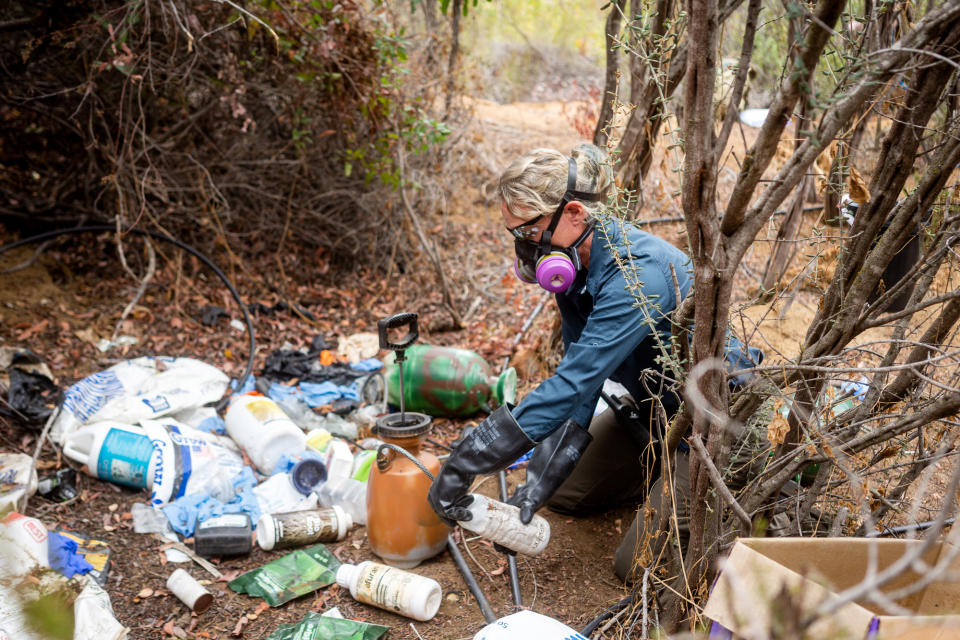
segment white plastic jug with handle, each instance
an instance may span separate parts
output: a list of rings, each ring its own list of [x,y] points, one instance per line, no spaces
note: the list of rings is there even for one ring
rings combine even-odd
[[[283,454],[293,454],[302,452],[306,446],[306,437],[303,431],[283,413],[282,409],[271,399],[255,392],[233,397],[225,417],[226,429],[230,437],[244,449],[258,470],[265,474],[272,474],[278,462]]]
[[[151,439],[141,427],[114,422],[98,422],[81,428],[66,435],[63,450],[66,456],[82,465],[85,472],[94,477],[131,487],[151,489],[153,483],[155,460],[153,455],[154,449]]]

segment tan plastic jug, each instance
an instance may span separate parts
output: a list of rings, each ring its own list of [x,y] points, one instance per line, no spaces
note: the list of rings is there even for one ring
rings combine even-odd
[[[413,462],[403,455],[391,450],[385,450],[378,458],[370,473],[367,495],[367,528],[371,550],[388,564],[399,568],[408,569],[416,566],[421,562],[445,550],[449,528],[434,512],[426,497],[432,480]],[[435,476],[440,468],[440,461],[431,453],[420,449],[431,427],[431,418],[422,414],[407,412],[403,414],[389,414],[378,419],[373,433],[383,442],[399,446],[407,451]]]

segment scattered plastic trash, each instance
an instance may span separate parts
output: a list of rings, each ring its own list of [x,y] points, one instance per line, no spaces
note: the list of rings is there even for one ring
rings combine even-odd
[[[61,446],[67,435],[83,425],[95,422],[110,421],[131,424],[147,419],[170,415],[189,408],[202,406],[220,400],[229,385],[228,377],[213,366],[195,359],[157,356],[148,356],[122,362],[103,371],[88,376],[67,389],[61,409],[51,428],[51,437]]]
[[[337,354],[343,358],[349,363],[354,364],[367,359],[375,358],[379,352],[379,338],[376,333],[364,332],[351,335],[338,341]]]
[[[328,508],[315,509],[288,513],[264,514],[257,523],[257,543],[263,550],[285,549],[322,542],[342,541],[353,522],[351,517],[339,505]]]
[[[322,483],[326,480],[327,476],[326,469],[322,461],[317,458],[311,457],[306,457],[296,462],[289,472],[292,484],[302,494],[307,495],[311,493]]]
[[[327,481],[345,479],[351,476],[354,463],[354,457],[348,444],[344,441],[333,437],[330,432],[325,429],[316,429],[306,435],[306,444],[311,448],[319,453],[326,470]]]
[[[59,572],[67,578],[71,578],[75,575],[88,573],[93,570],[93,567],[78,550],[77,541],[73,539],[55,532],[49,532],[48,537],[48,558],[50,567]]]
[[[85,426],[72,432],[65,437],[64,454],[82,465],[85,472],[101,479],[131,487],[152,490],[151,502],[156,505],[202,490],[217,476],[232,477],[242,469],[243,461],[234,444],[228,439],[199,431],[180,424],[170,417],[158,420],[141,420],[141,426],[110,422],[99,422]]]
[[[169,523],[166,515],[164,515],[163,511],[150,505],[141,503],[134,503],[131,508],[131,513],[134,532],[138,534],[161,533],[165,532],[169,527]]]
[[[262,598],[274,608],[296,598],[332,584],[336,578],[336,571],[342,564],[321,544],[290,553],[251,571],[245,573],[228,583],[228,587],[236,592]]]
[[[193,407],[183,410],[171,415],[173,419],[180,423],[203,432],[226,436],[226,432],[224,420],[220,417],[214,407],[203,407]]]
[[[71,432],[65,437],[63,452],[70,459],[82,465],[85,472],[100,479],[134,488],[147,489],[152,487],[155,468],[151,468],[151,463],[156,464],[152,442],[141,426],[110,422],[99,422]]]
[[[73,640],[122,640],[127,637],[128,630],[116,620],[109,595],[103,590],[102,585],[92,578],[90,573],[87,578],[83,589],[74,602],[74,627]]]
[[[49,567],[48,555],[49,551],[48,531],[40,521],[16,512],[11,512],[0,521],[0,575],[19,576],[27,574],[36,566]]]
[[[751,127],[758,128],[762,127],[769,113],[769,109],[765,108],[754,108],[752,109],[747,109],[740,112],[740,121],[745,124]]]
[[[587,640],[584,636],[568,626],[550,617],[529,610],[525,610],[501,618],[487,625],[474,636],[474,640],[526,640],[533,638],[540,640]]]
[[[38,489],[38,480],[32,457],[24,454],[0,453],[0,515],[12,511],[22,511],[26,502]]]
[[[841,392],[851,394],[857,401],[862,402],[865,398],[870,386],[870,380],[865,376],[861,376],[855,380],[850,380],[840,384],[840,388]]]
[[[221,486],[215,478],[233,478],[244,469],[243,458],[232,439],[202,432],[178,423],[170,417],[157,420],[141,420],[145,433],[150,437],[156,461],[153,471],[151,502],[155,505],[160,505],[187,495],[203,491],[211,486]]]
[[[122,335],[113,340],[104,338],[99,341],[96,346],[100,352],[105,353],[117,347],[131,346],[136,344],[140,341],[137,337],[128,335]]]
[[[306,439],[303,432],[281,409],[274,401],[257,392],[252,392],[234,397],[226,414],[225,422],[228,434],[245,451],[259,471],[265,474],[272,474],[281,456],[285,453],[304,451],[306,444]]]
[[[56,528],[52,533],[72,541],[77,545],[77,551],[92,568],[86,575],[94,580],[102,587],[106,585],[111,567],[112,551],[106,541],[81,535],[77,533],[60,528]]]
[[[475,352],[459,348],[424,345],[412,345],[406,351],[403,386],[405,406],[407,410],[420,411],[436,417],[467,417],[482,411],[490,412],[498,405],[514,402],[516,391],[516,371],[509,367],[499,376],[493,376],[487,362]],[[395,355],[390,353],[384,361],[389,403],[399,406],[401,385]]]
[[[109,596],[89,575],[75,578],[69,581],[58,574],[48,571],[39,575],[39,579],[33,576],[7,588],[0,589],[0,640],[48,640],[49,636],[32,626],[24,614],[25,604],[46,597],[49,604],[60,607],[72,605],[73,617],[72,640],[125,640],[128,630],[116,620]]]
[[[249,554],[252,549],[252,523],[248,513],[236,513],[222,515],[203,521],[196,526],[194,537],[194,550],[200,557],[215,557],[245,555]]]
[[[213,595],[202,585],[183,569],[177,569],[167,578],[166,587],[193,612],[199,614],[209,609],[213,602]]]
[[[198,523],[203,522],[211,518],[232,513],[247,513],[253,523],[261,515],[261,502],[260,495],[256,493],[256,481],[249,467],[244,467],[232,480],[235,491],[233,499],[225,503],[204,492],[190,494],[162,507],[163,512],[167,518],[172,529],[186,537],[193,536]],[[301,500],[302,495],[297,494]]]
[[[382,401],[381,403],[367,405],[359,408],[350,414],[349,419],[353,422],[362,427],[369,429],[375,425],[377,418],[387,411]]]
[[[433,618],[439,609],[442,598],[441,586],[435,580],[393,567],[369,561],[365,561],[356,565],[342,564],[336,572],[336,580],[339,585],[349,590],[352,597],[361,602],[421,621],[427,621]]]
[[[376,450],[360,450],[354,457],[353,465],[351,469],[350,477],[355,480],[366,483],[368,481],[371,468],[376,459]]]
[[[284,385],[275,384],[270,387],[269,396],[298,427],[305,431],[324,428],[325,424],[324,416],[316,412],[302,400],[302,396],[297,393],[295,388]],[[278,389],[290,389],[290,392],[282,392]]]
[[[37,428],[45,422],[53,412],[60,399],[61,391],[54,381],[46,365],[30,352],[20,352],[14,359],[14,364],[8,370],[9,381],[7,385],[8,399],[2,413],[30,426]]]
[[[337,478],[339,479],[328,480],[315,491],[319,505],[325,507],[340,507],[346,512],[354,523],[366,525],[368,520],[367,509],[367,483],[350,478]]]
[[[78,495],[77,486],[77,473],[75,469],[71,468],[65,468],[42,478],[38,482],[37,489],[37,493],[44,498],[51,501],[61,503],[74,499]]]
[[[474,532],[495,543],[527,556],[538,556],[546,547],[550,538],[550,525],[542,516],[534,514],[531,522],[525,525],[520,520],[518,507],[500,502],[479,494],[470,494],[473,500],[468,509],[472,517],[468,520],[458,521],[462,527]]]
[[[314,507],[317,503],[317,496],[313,494],[306,495],[300,492],[293,482],[290,473],[280,473],[272,476],[255,488],[253,492],[259,505],[260,514],[282,513],[307,509]]]
[[[345,619],[340,616],[330,616],[328,612],[322,615],[309,611],[299,622],[279,626],[274,632],[267,636],[266,640],[299,640],[304,639],[327,640],[376,640],[388,632],[389,627],[353,620]]]

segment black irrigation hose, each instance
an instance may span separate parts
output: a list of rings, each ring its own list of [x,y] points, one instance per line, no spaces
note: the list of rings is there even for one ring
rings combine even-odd
[[[244,317],[249,337],[249,355],[246,368],[237,383],[237,389],[242,388],[252,371],[256,345],[253,324],[247,308],[231,281],[210,259],[193,247],[171,237],[157,232],[135,228],[120,229],[124,233],[147,236],[170,243],[198,258],[214,272],[224,283],[236,301]],[[113,232],[117,231],[116,226],[106,225],[94,225],[56,230],[29,237],[0,247],[0,254],[19,247],[69,234]]]
[[[580,634],[587,638],[597,629],[601,623],[610,618],[632,603],[634,599],[634,595],[632,593],[607,609],[582,628]]]
[[[904,525],[893,527],[886,527],[882,530],[869,532],[864,536],[870,538],[874,537],[895,536],[905,533],[924,531],[932,527],[937,524],[937,520],[933,520],[914,524]],[[955,523],[955,518],[946,518],[942,525],[947,528]]]

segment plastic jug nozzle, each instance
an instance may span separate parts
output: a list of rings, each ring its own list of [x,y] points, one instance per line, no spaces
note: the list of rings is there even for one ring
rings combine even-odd
[[[403,381],[403,363],[405,359],[405,350],[415,342],[419,336],[417,319],[418,315],[413,312],[402,312],[378,321],[379,348],[393,350],[396,354],[396,362],[400,370],[400,405],[401,423],[405,425],[405,415]],[[397,342],[393,342],[389,339],[388,330],[409,325],[408,334]]]

